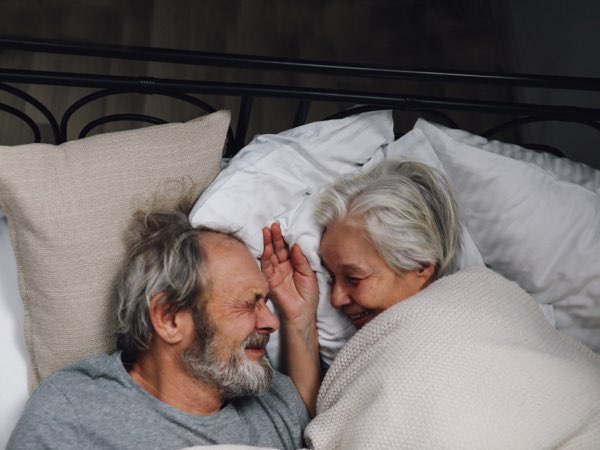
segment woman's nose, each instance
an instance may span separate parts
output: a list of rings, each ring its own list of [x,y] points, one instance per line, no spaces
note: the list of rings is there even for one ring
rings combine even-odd
[[[335,283],[331,285],[331,289],[330,302],[334,308],[339,309],[347,304],[351,303],[350,299],[345,290],[341,287],[339,283]]]

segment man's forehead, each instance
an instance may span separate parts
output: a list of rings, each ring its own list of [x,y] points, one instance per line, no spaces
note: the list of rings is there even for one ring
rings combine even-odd
[[[221,277],[226,276],[230,282],[242,279],[260,278],[262,283],[263,276],[260,271],[258,261],[254,258],[245,244],[235,237],[220,233],[210,231],[202,233],[200,241],[207,258],[207,266],[212,277]]]
[[[246,307],[258,299],[268,295],[268,286],[265,276],[261,271],[257,262],[245,245],[234,238],[227,236],[220,236],[210,240],[209,247],[205,250],[207,258],[207,267],[212,288],[207,305],[208,309],[217,315],[233,311],[238,311],[240,307]]]
[[[246,247],[244,243],[238,238],[234,235],[222,232],[209,230],[206,230],[199,233],[198,238],[199,242],[205,249],[222,246],[231,246],[237,244]]]

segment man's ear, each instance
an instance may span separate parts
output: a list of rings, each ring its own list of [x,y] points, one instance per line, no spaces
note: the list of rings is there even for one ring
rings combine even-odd
[[[149,314],[151,322],[155,332],[161,339],[170,344],[176,344],[180,342],[185,338],[184,321],[182,319],[183,311],[177,311],[165,300],[167,295],[161,292],[152,297],[150,303]]]

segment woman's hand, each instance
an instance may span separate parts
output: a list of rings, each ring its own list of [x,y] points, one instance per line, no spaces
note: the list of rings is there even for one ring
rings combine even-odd
[[[261,259],[261,268],[267,279],[272,296],[285,321],[297,322],[298,321],[315,320],[319,294],[317,278],[301,248],[296,243],[290,250],[283,238],[279,223],[273,223],[270,228],[266,227],[262,230],[263,234],[264,250]]]
[[[316,315],[319,293],[316,275],[310,266],[307,259],[298,245],[294,245],[290,250],[283,238],[279,224],[275,223],[263,229],[264,250],[261,260],[262,271],[266,276],[271,294],[283,318],[281,332],[284,351],[283,356],[285,370],[294,383],[311,416],[314,417],[316,410],[316,399],[321,379],[320,372],[318,337],[316,325]]]

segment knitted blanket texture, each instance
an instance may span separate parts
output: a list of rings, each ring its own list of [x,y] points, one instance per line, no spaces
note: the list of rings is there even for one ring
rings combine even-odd
[[[600,357],[579,342],[553,329],[544,318],[533,299],[515,284],[488,269],[478,268],[464,270],[436,281],[416,295],[399,303],[378,316],[355,334],[337,356],[326,375],[319,393],[316,418],[308,425],[305,436],[310,449],[535,449],[564,448],[600,449]]]

